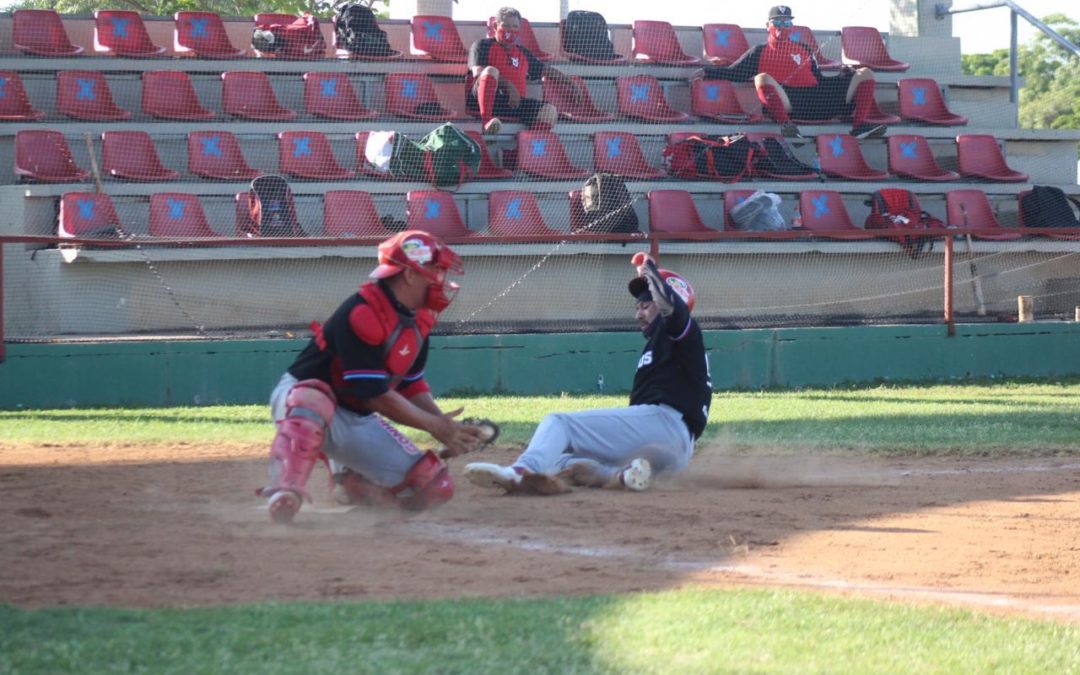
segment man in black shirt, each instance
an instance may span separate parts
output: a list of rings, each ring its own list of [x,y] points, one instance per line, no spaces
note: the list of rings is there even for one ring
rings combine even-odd
[[[652,259],[640,252],[633,260],[639,274],[628,283],[629,292],[636,300],[635,316],[647,341],[638,362],[628,407],[545,415],[526,449],[511,466],[477,462],[466,465],[466,476],[476,485],[502,488],[509,492],[552,494],[567,491],[564,482],[591,487],[612,487],[640,491],[648,487],[654,472],[683,470],[688,464],[696,441],[706,426],[711,396],[709,366],[701,330],[690,314],[694,304],[694,291],[688,282],[677,274],[658,268]]]

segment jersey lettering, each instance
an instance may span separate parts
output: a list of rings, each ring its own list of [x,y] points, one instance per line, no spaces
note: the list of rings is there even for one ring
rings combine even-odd
[[[643,353],[638,362],[637,368],[640,369],[651,364],[653,359],[653,355],[651,350],[650,350]]]

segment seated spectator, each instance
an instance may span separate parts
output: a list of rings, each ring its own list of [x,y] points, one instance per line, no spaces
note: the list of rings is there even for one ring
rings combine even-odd
[[[539,130],[547,130],[556,122],[558,111],[551,104],[525,97],[526,80],[537,81],[544,78],[571,83],[566,75],[543,62],[517,42],[521,16],[517,9],[503,6],[496,14],[495,37],[478,40],[470,47],[466,80],[466,102],[469,112],[481,116],[484,134],[497,134],[502,128],[501,116],[515,118],[528,127]],[[575,87],[570,88],[580,98]]]
[[[792,118],[803,120],[825,120],[850,115],[855,123],[850,133],[857,138],[884,135],[885,126],[865,121],[877,108],[874,98],[875,83],[872,71],[867,68],[852,69],[845,66],[838,76],[823,77],[810,47],[790,39],[794,25],[792,8],[782,5],[772,7],[769,12],[767,43],[753,47],[730,66],[711,66],[704,69],[704,78],[742,82],[753,80],[758,96],[767,114],[780,124],[784,136],[797,137],[801,135]]]

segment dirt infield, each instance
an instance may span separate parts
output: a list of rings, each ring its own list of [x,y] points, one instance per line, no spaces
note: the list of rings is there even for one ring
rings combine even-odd
[[[776,585],[942,603],[1080,622],[1080,458],[1006,459],[738,458],[704,447],[686,475],[642,494],[582,489],[557,498],[510,497],[473,487],[460,478],[464,459],[451,463],[459,491],[451,503],[430,513],[334,509],[322,490],[323,468],[315,473],[316,505],[304,509],[293,526],[272,526],[253,490],[265,480],[265,447],[227,447],[183,446],[100,447],[0,446],[0,485],[7,522],[0,535],[0,601],[28,608],[69,605],[164,607],[265,601],[555,595],[664,589],[689,584]],[[470,458],[502,462],[513,458],[516,450],[499,447]]]

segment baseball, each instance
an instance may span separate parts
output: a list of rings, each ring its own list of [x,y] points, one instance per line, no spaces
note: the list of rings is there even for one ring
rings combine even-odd
[[[635,266],[639,266],[644,265],[647,259],[648,259],[648,255],[644,252],[639,251],[633,255],[632,260],[632,264]]]

